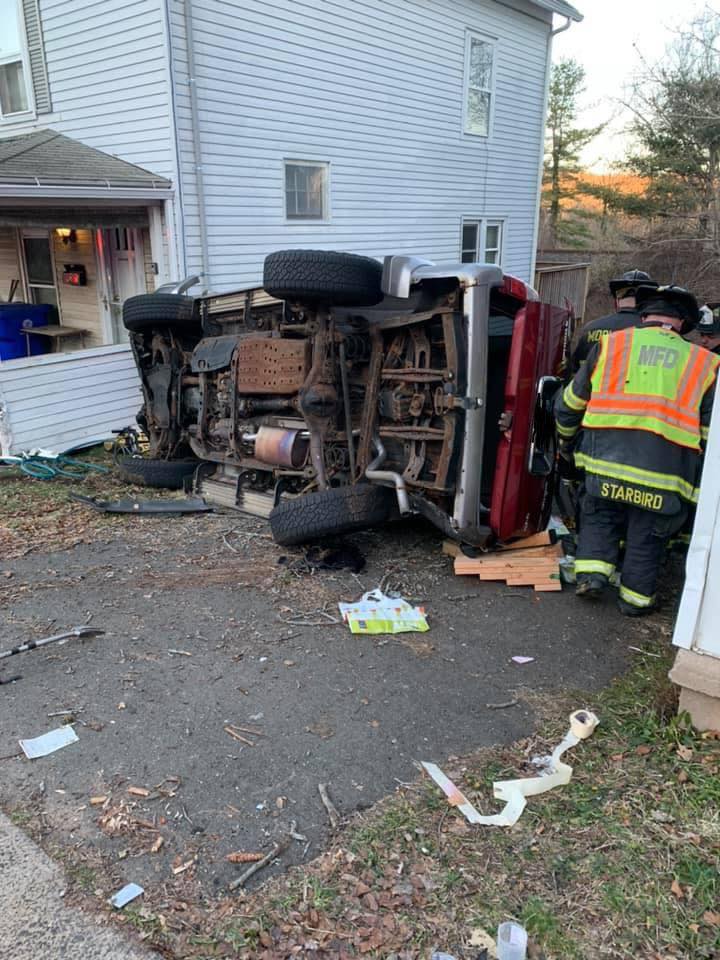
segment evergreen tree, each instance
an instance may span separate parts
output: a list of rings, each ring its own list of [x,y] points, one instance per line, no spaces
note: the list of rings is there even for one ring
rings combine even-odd
[[[543,184],[543,197],[553,241],[557,244],[580,246],[590,233],[585,222],[589,214],[571,202],[581,193],[579,157],[581,151],[603,129],[603,125],[591,128],[577,127],[579,108],[578,100],[584,91],[585,70],[576,60],[569,58],[560,60],[552,68],[549,91]]]

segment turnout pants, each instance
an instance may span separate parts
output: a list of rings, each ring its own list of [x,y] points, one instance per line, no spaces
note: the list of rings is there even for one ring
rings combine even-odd
[[[580,504],[580,525],[576,555],[575,570],[579,582],[591,574],[611,578],[619,558],[621,541],[625,539],[625,550],[619,591],[621,599],[635,607],[653,607],[659,568],[671,536],[681,528],[688,511],[683,507],[679,513],[670,516],[658,514],[641,508],[594,496],[585,491]]]

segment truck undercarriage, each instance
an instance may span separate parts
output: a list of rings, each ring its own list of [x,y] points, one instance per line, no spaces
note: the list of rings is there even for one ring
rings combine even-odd
[[[207,497],[270,518],[274,534],[283,543],[306,535],[306,525],[288,521],[290,504],[310,506],[324,500],[330,507],[329,524],[345,516],[345,529],[366,524],[365,513],[420,512],[449,534],[482,543],[491,533],[487,522],[500,433],[494,425],[502,411],[514,320],[525,304],[495,267],[475,267],[459,276],[428,265],[421,283],[407,281],[408,270],[422,273],[423,266],[410,258],[389,258],[382,287],[395,287],[398,296],[380,291],[380,265],[348,254],[321,255],[324,273],[314,269],[306,251],[290,251],[275,255],[275,272],[290,269],[302,260],[312,288],[309,292],[266,281],[265,288],[195,300],[195,326],[189,319],[182,327],[141,324],[131,338],[145,393],[144,417],[153,457],[180,457],[192,454],[201,461],[197,484]],[[321,296],[316,290],[327,277],[327,257],[343,258],[362,274],[352,292],[332,288]],[[482,454],[474,465],[467,462],[479,445]],[[353,508],[362,514],[353,525]]]

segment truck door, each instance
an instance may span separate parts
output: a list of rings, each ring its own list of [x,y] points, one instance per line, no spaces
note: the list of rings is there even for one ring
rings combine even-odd
[[[499,540],[530,535],[544,528],[549,518],[553,491],[554,469],[554,451],[542,449],[551,441],[552,423],[548,421],[547,408],[558,382],[567,318],[567,311],[536,301],[528,301],[515,316],[505,385],[504,411],[512,416],[511,428],[500,439],[496,458],[490,506],[490,527]],[[495,424],[487,423],[486,430],[498,429]],[[531,454],[534,462],[531,473]]]

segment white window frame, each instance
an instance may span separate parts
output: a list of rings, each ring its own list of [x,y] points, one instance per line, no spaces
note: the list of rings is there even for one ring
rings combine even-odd
[[[23,228],[18,230],[18,243],[23,283],[28,301],[33,302],[31,290],[34,288],[45,289],[53,289],[56,294],[58,323],[62,325],[62,309],[55,254],[54,229],[32,228]],[[31,283],[28,270],[24,243],[24,239],[48,239],[50,258],[54,283],[50,284]]]
[[[21,0],[15,0],[17,11],[21,49],[20,54],[20,60],[22,64],[23,76],[28,107],[24,110],[4,115],[0,106],[0,125],[13,123],[36,116],[29,51],[26,33],[25,17]],[[17,56],[0,57],[0,66],[18,62]]]
[[[472,30],[467,30],[465,37],[465,53],[463,83],[463,115],[462,119],[463,133],[466,136],[487,140],[491,138],[494,124],[495,102],[495,86],[497,55],[497,38]],[[488,115],[488,129],[486,133],[477,132],[469,128],[469,115],[470,69],[471,43],[474,39],[487,44],[492,48],[492,65],[489,87],[481,91],[490,95],[490,105]]]
[[[463,237],[464,227],[470,225],[477,225],[477,237],[476,258],[474,262],[485,263],[488,249],[497,250],[498,255],[495,265],[502,267],[507,218],[496,216],[466,216],[461,219],[459,248],[461,261],[465,249],[463,245]],[[487,248],[487,228],[497,226],[499,230],[498,247]]]
[[[289,158],[284,158],[282,172],[284,219],[289,224],[320,224],[327,223],[330,219],[330,161]],[[287,171],[289,166],[320,168],[323,173],[322,206],[322,212],[320,217],[306,216],[294,216],[288,214]]]

